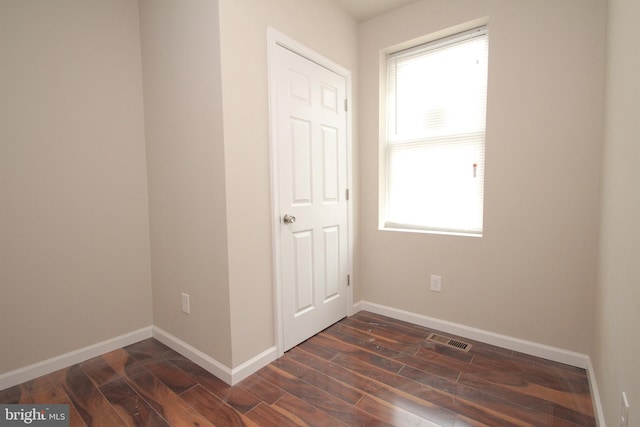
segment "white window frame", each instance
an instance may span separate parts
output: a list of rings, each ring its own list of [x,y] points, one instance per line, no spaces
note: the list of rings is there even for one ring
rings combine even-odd
[[[484,225],[483,211],[484,207],[484,152],[486,132],[486,91],[484,97],[482,128],[470,132],[466,131],[458,134],[454,133],[439,137],[420,137],[419,141],[403,140],[394,135],[389,124],[389,114],[396,113],[387,101],[389,96],[388,88],[389,82],[388,65],[391,57],[406,57],[421,51],[431,51],[455,45],[466,40],[484,36],[488,47],[488,26],[486,22],[481,25],[465,31],[452,31],[446,34],[439,33],[437,39],[408,47],[404,46],[399,49],[389,50],[382,61],[383,69],[388,72],[382,74],[385,83],[381,86],[381,96],[384,115],[383,119],[385,124],[381,127],[382,151],[380,167],[382,172],[381,179],[380,229],[386,230],[419,232],[473,236],[482,236]],[[469,173],[473,173],[474,179],[479,179],[479,191],[479,200],[475,200],[475,210],[480,219],[476,218],[476,226],[470,227],[443,226],[439,223],[429,224],[420,224],[408,222],[398,222],[389,217],[390,183],[390,161],[392,148],[398,153],[398,148],[411,145],[425,147],[437,140],[441,143],[450,140],[466,135],[474,134],[479,142],[472,142],[470,146],[477,144],[476,153],[478,160],[469,165]],[[393,126],[395,121],[391,120]]]

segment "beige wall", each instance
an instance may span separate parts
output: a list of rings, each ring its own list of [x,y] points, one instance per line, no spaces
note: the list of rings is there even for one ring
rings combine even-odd
[[[171,0],[140,0],[141,28],[150,212],[154,324],[227,365],[231,365],[231,348],[226,219],[224,147],[223,141],[218,16],[217,2],[206,0],[179,2]],[[183,292],[190,295],[191,315],[181,312],[181,296]]]
[[[82,0],[2,0],[0,6],[0,224],[0,374],[148,326],[152,324],[147,197],[140,48],[137,1],[121,0],[89,2]]]
[[[267,61],[267,27],[271,26],[355,73],[357,56],[357,23],[330,1],[309,0],[220,0],[220,22],[224,117],[224,126],[229,256],[229,274],[231,305],[231,332],[233,339],[233,366],[237,366],[275,344],[273,301],[274,286],[273,282],[270,185]]]
[[[424,0],[367,22],[360,26],[360,182],[359,253],[357,298],[506,335],[584,353],[590,350],[592,307],[596,272],[603,103],[605,2],[598,0],[531,1],[494,0]],[[378,231],[379,129],[379,54],[382,49],[483,17],[489,17],[490,35],[484,231],[483,238],[383,231]],[[442,275],[443,293],[429,292],[429,275]]]
[[[608,35],[606,120],[603,171],[602,222],[601,230],[600,267],[596,301],[594,339],[592,354],[601,399],[606,417],[606,422],[610,427],[619,425],[621,393],[626,392],[630,402],[630,425],[638,425],[640,421],[640,366],[637,361],[640,350],[640,266],[637,259],[640,252],[640,191],[638,193],[640,148],[640,124],[637,115],[640,110],[640,83],[637,76],[640,65],[640,53],[637,46],[640,35],[637,19],[640,15],[640,2],[624,0],[611,0],[609,10],[609,31]]]

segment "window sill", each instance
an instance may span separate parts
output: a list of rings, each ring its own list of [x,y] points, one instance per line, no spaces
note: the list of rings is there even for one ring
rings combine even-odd
[[[484,234],[480,233],[476,233],[457,231],[439,230],[435,230],[418,228],[414,228],[399,226],[392,226],[387,225],[379,227],[379,231],[395,232],[408,233],[431,234],[440,235],[446,235],[464,237],[469,237],[482,238]]]

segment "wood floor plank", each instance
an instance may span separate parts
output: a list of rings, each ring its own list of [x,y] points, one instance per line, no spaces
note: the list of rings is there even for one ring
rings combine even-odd
[[[547,413],[533,411],[529,408],[521,406],[514,402],[500,399],[481,390],[474,389],[463,385],[459,385],[455,400],[451,406],[447,405],[448,408],[457,413],[463,413],[473,419],[489,424],[525,426],[540,425],[553,425],[552,418]]]
[[[84,420],[75,406],[69,401],[69,427],[89,427],[85,422]]]
[[[260,399],[256,396],[241,387],[232,387],[227,384],[196,364],[185,359],[186,360],[172,360],[171,363],[181,370],[186,373],[204,388],[241,413],[245,414],[260,403]]]
[[[106,353],[101,356],[116,373],[121,377],[125,377],[132,376],[141,371],[145,368],[124,349],[118,349],[111,352]]]
[[[58,378],[71,402],[75,407],[87,426],[118,426],[123,424],[123,421],[111,405],[104,397],[89,378],[84,372],[78,364],[54,373]]]
[[[433,388],[435,392],[426,398],[431,402],[456,413],[464,413],[473,417],[477,420],[485,422],[502,423],[510,422],[514,425],[546,425],[549,418],[545,412],[537,412],[512,400],[506,400],[487,393],[483,390],[475,389],[459,383],[455,383],[442,379],[433,381],[421,371],[410,367],[405,367],[401,373],[405,377],[412,380],[416,383],[424,384]],[[413,383],[407,383],[401,389],[406,390]]]
[[[214,425],[190,406],[170,389],[146,370],[137,371],[133,376],[127,376],[127,381],[140,396],[172,426],[182,427],[191,426],[209,427]]]
[[[238,387],[244,389],[253,394],[261,400],[269,404],[273,404],[279,399],[286,394],[286,392],[260,377],[256,375],[251,375],[238,384]]]
[[[391,358],[377,354],[340,340],[336,337],[330,336],[330,340],[338,342],[343,350],[337,357],[343,356],[347,356],[352,358],[356,358],[370,364],[394,373],[398,373],[403,366],[403,363],[397,361]],[[321,333],[318,337],[325,337],[326,335]]]
[[[179,369],[176,369],[176,366],[167,360],[153,360],[148,362],[143,366],[164,384],[177,394],[179,394],[195,386],[197,383],[193,378],[183,371]]]
[[[386,388],[373,386],[369,383],[361,387],[369,393],[382,399],[391,402],[410,411],[442,425],[451,425],[455,418],[455,409],[459,409],[462,405],[454,403],[458,393],[459,385],[441,378],[432,376],[430,381],[426,381],[427,385],[437,387],[438,393],[432,388],[424,388],[414,385],[410,389],[407,385],[406,379],[397,378],[385,371],[367,364],[356,358],[350,360],[351,365],[344,364],[348,357],[333,360],[338,364],[343,364],[349,367],[342,372],[337,372],[338,368],[332,363],[326,362],[322,363],[321,359],[315,359],[311,356],[306,356],[307,364],[338,377],[344,376],[343,372],[358,372],[392,387]],[[515,422],[510,424],[507,416],[505,420],[492,414],[487,415],[485,411],[469,406],[464,406],[479,419],[490,420],[494,423],[498,422],[504,425],[527,425]],[[305,361],[304,351],[298,350],[291,352],[291,357],[295,357],[299,360]],[[430,376],[416,369],[413,375],[419,377],[422,382]],[[412,369],[405,366],[403,370],[406,377],[412,379],[412,375],[407,374],[405,370]],[[403,390],[407,393],[400,393],[394,390]],[[355,381],[351,378],[350,383]],[[361,364],[361,368],[356,366]]]
[[[177,352],[165,345],[154,339],[150,338],[125,347],[124,350],[141,364],[145,364],[145,362],[153,360],[169,359],[176,356],[180,356]]]
[[[431,343],[427,345],[423,346],[415,353],[414,358],[422,359],[441,366],[454,369],[463,372],[463,371],[468,372],[471,368],[471,362],[475,356],[471,353],[467,353],[459,350],[448,349],[440,350],[443,346]]]
[[[306,425],[296,418],[292,418],[281,412],[276,410],[271,406],[263,402],[260,403],[246,415],[262,427],[301,427]]]
[[[70,400],[62,384],[53,384],[46,387],[41,387],[32,389],[31,393],[32,401],[37,404],[43,403],[66,404]]]
[[[438,394],[436,390],[429,387],[423,386],[416,384],[406,385],[403,390],[392,387],[384,386],[373,391],[371,395],[381,400],[389,403],[415,415],[444,427],[451,427],[456,417],[456,413],[442,406],[441,403],[443,396]]]
[[[406,380],[410,380],[440,391],[450,396],[454,396],[458,391],[460,385],[457,381],[438,376],[414,367],[407,365],[406,364],[398,374]]]
[[[103,357],[97,357],[80,363],[80,366],[85,373],[97,387],[119,378],[118,373],[107,363]]]
[[[407,380],[397,374],[402,367],[396,372],[395,370],[390,370],[385,366],[379,366],[375,364],[371,364],[367,358],[360,357],[360,354],[349,354],[341,353],[331,361],[349,370],[372,379],[392,387],[401,387]]]
[[[400,355],[411,356],[419,349],[419,345],[402,343],[398,341],[382,337],[351,327],[344,325],[338,325],[340,327],[330,328],[322,332],[323,334],[333,338],[361,348],[366,349],[377,354],[391,358]]]
[[[314,406],[286,392],[272,407],[290,418],[300,422],[300,424],[308,426],[318,426],[347,427],[347,425],[332,417],[323,411],[318,409]]]
[[[483,362],[479,361],[472,363],[473,367],[462,375],[464,381],[468,381],[470,375],[500,386],[512,392],[516,392],[521,395],[535,397],[545,400],[550,400],[567,407],[589,414],[593,412],[589,386],[585,378],[578,379],[574,374],[564,375],[553,369],[545,369],[539,366],[528,366],[509,360],[499,365],[495,362]]]
[[[493,427],[475,420],[470,419],[466,417],[459,415],[458,415],[455,422],[453,427]]]
[[[28,389],[25,384],[20,384],[0,391],[0,403],[5,404],[26,404],[33,403],[32,397]]]
[[[258,371],[257,374],[302,400],[307,402],[331,416],[350,426],[361,425],[382,426],[387,424],[368,413],[345,403],[341,400],[324,391],[313,386],[289,374],[273,365],[270,365]]]
[[[294,360],[333,378],[343,384],[347,387],[351,387],[365,394],[371,393],[375,389],[380,387],[379,383],[371,380],[356,373],[324,359],[307,351],[310,349],[303,350],[302,348],[294,348],[286,354]]]
[[[54,386],[56,383],[50,375],[44,375],[31,380],[26,382],[22,385],[29,393],[33,394],[33,392],[37,390],[48,389]]]
[[[464,374],[460,379],[460,383],[474,388],[483,390],[484,392],[505,400],[515,402],[532,410],[542,412],[567,421],[577,425],[586,426],[595,426],[595,421],[592,416],[593,412],[591,402],[585,403],[582,405],[577,405],[573,402],[565,406],[563,403],[567,399],[554,400],[552,396],[545,396],[541,397],[522,392],[522,388],[514,388],[509,386],[505,386],[488,381],[478,377]],[[581,399],[581,397],[567,398],[571,400],[577,399]]]
[[[377,346],[399,352],[404,354],[411,355],[415,353],[420,348],[421,342],[413,342],[409,343],[398,340],[390,331],[387,335],[382,335],[379,329],[374,331],[361,322],[356,322],[354,323],[346,324],[339,323],[335,331],[348,336],[353,336],[359,338],[361,341],[368,342]],[[327,333],[333,333],[334,329],[329,329]],[[351,320],[356,320],[352,318]]]
[[[216,396],[206,390],[201,385],[196,386],[181,394],[181,397],[192,407],[214,424],[218,426],[241,427],[251,427],[258,426],[251,419],[240,413]]]
[[[169,427],[169,423],[165,420],[122,378],[117,379],[102,385],[99,389],[114,408],[121,418],[125,426],[146,426]]]
[[[87,425],[85,421],[67,394],[62,383],[55,381],[53,375],[47,375],[45,381],[41,382],[37,381],[30,382],[31,393],[30,391],[31,398],[29,402],[22,402],[22,403],[45,404],[63,404],[69,406],[69,423],[70,427],[86,427]]]
[[[358,403],[356,406],[374,415],[387,423],[397,426],[435,427],[439,426],[433,422],[402,409],[395,405],[380,399],[368,395],[364,397]]]
[[[338,398],[351,405],[356,404],[362,398],[364,394],[352,388],[347,386],[343,383],[334,379],[329,376],[295,361],[295,359],[286,355],[272,364],[305,382],[325,391],[333,396]]]
[[[434,383],[430,382],[428,388],[418,382],[408,381],[406,377],[399,376],[373,365],[367,363],[351,355],[341,354],[335,358],[334,362],[346,368],[385,384],[388,388],[379,390],[373,394],[385,400],[395,402],[398,406],[406,405],[405,409],[424,417],[430,420],[443,425],[447,424],[452,425],[457,411],[463,408],[469,411],[475,411],[474,415],[480,419],[494,418],[493,420],[505,423],[513,421],[512,425],[528,425],[516,422],[517,418],[511,421],[509,413],[516,413],[524,419],[531,418],[525,413],[508,405],[503,405],[499,408],[505,413],[499,417],[494,413],[487,414],[483,411],[477,411],[482,406],[467,405],[465,401],[460,400],[460,386],[450,381],[450,386],[456,393],[440,388],[431,387]],[[389,389],[397,389],[413,397],[399,401],[397,397],[393,392],[389,397]],[[477,399],[489,400],[488,398],[478,394]],[[423,373],[419,372],[418,378],[422,379]],[[494,404],[503,403],[496,400]]]
[[[429,374],[447,379],[451,381],[456,381],[461,374],[461,371],[455,367],[455,363],[452,365],[441,359],[434,359],[428,360],[424,358],[409,356],[401,356],[396,359],[397,361],[402,363],[406,366],[413,367],[421,371]]]
[[[584,369],[558,362],[514,351],[513,354],[513,358],[519,360],[526,362],[527,366],[534,366],[542,368],[543,370],[556,371],[561,371],[561,375],[572,375],[577,378],[580,378],[588,382],[588,381],[584,374],[585,370]]]
[[[322,335],[318,335],[310,339],[305,341],[296,347],[306,350],[311,353],[326,360],[330,360],[337,356],[341,352],[341,348],[335,348],[333,345],[339,343],[336,341],[322,336]]]
[[[387,338],[392,337],[397,342],[407,345],[418,346],[423,343],[426,337],[408,329],[399,328],[398,325],[380,322],[376,320],[367,318],[366,316],[355,316],[352,318],[346,319],[344,323],[346,325],[360,330],[381,338]]]

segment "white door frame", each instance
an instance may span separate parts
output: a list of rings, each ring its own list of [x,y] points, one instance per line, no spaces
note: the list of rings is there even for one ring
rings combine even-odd
[[[344,77],[346,82],[346,93],[348,109],[346,116],[347,172],[347,185],[350,190],[350,195],[347,208],[347,219],[348,255],[347,268],[349,276],[353,277],[353,225],[352,146],[352,98],[351,94],[352,88],[351,72],[330,60],[274,29],[269,27],[267,31],[268,51],[269,91],[270,143],[272,221],[273,268],[274,274],[274,299],[275,333],[278,358],[284,354],[283,312],[282,297],[282,277],[280,263],[281,252],[279,235],[283,225],[280,221],[278,159],[277,111],[276,80],[274,75],[276,56],[274,52],[279,46],[283,47],[307,59]],[[353,278],[347,289],[347,315],[351,316],[353,312]]]

